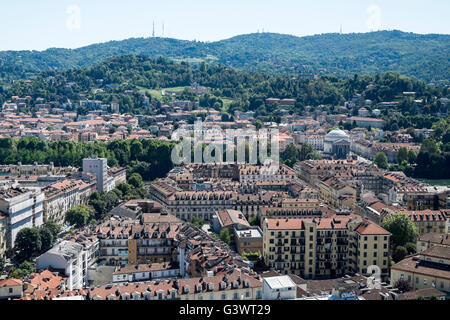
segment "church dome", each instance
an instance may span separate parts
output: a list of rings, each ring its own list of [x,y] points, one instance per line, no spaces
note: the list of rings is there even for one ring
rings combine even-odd
[[[335,129],[333,130],[326,135],[329,137],[347,137],[347,135],[343,130],[337,129]]]

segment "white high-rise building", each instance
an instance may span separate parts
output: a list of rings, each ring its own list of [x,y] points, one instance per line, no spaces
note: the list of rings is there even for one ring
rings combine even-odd
[[[13,248],[14,246],[16,237],[19,231],[25,228],[39,227],[43,225],[43,204],[45,196],[41,191],[41,188],[10,188],[5,190],[0,191],[0,212],[9,217],[7,229],[7,248]]]
[[[107,158],[102,158],[93,157],[89,158],[83,159],[83,173],[92,173],[96,175],[97,183],[97,190],[100,192],[106,192],[107,180]]]

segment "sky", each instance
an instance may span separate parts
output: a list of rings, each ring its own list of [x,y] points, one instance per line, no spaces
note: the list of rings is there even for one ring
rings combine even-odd
[[[42,50],[53,47],[64,48],[75,48],[95,43],[126,39],[133,37],[150,37],[153,32],[153,21],[155,25],[155,35],[179,39],[205,41],[215,41],[241,34],[260,32],[273,32],[300,36],[338,32],[349,33],[393,29],[424,34],[433,33],[450,34],[450,0],[444,0],[315,0],[151,0],[0,0],[0,50]]]

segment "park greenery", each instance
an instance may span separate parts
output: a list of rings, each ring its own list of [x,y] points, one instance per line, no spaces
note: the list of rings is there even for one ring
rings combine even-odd
[[[18,140],[7,138],[0,138],[0,164],[13,164],[19,162],[23,164],[32,164],[35,162],[42,164],[48,164],[52,162],[56,166],[71,166],[82,167],[82,159],[95,155],[101,157],[108,158],[108,166],[121,166],[127,168],[130,174],[137,173],[146,181],[151,181],[159,177],[163,177],[172,169],[173,165],[171,161],[171,151],[174,144],[172,143],[159,140],[118,140],[107,143],[101,142],[82,143],[71,141],[62,141],[52,142],[30,137],[25,137]]]

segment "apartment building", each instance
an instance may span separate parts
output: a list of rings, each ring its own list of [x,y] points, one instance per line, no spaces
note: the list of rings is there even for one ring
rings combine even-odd
[[[85,251],[83,245],[70,241],[63,240],[55,245],[49,250],[36,259],[36,270],[42,270],[51,269],[51,270],[60,272],[68,277],[68,290],[81,289],[87,282],[87,272],[88,266],[92,263],[88,260],[88,256]]]
[[[8,225],[8,216],[1,214],[0,215],[0,257],[4,257],[7,249],[7,235]]]
[[[142,264],[125,266],[117,266],[113,274],[113,283],[127,282],[131,282],[148,281],[155,279],[172,278],[176,278],[180,276],[180,269],[178,264],[166,263],[150,263],[146,264]]]
[[[253,194],[244,194],[240,192],[219,190],[215,191],[204,191],[200,190],[192,191],[182,191],[177,187],[161,181],[149,184],[150,198],[151,199],[159,202],[167,212],[185,221],[189,221],[193,218],[202,218],[207,221],[211,220],[212,216],[218,211],[227,209],[238,210],[242,212],[246,218],[258,215],[259,208],[271,205],[278,194],[269,192]]]
[[[446,248],[450,250],[450,238],[448,233],[435,233],[429,232],[431,233],[426,233],[419,236],[416,242],[416,249],[418,253],[419,253],[428,249],[434,246],[440,246]]]
[[[296,172],[292,169],[284,164],[280,164],[280,165],[273,168],[267,165],[260,166],[242,165],[239,168],[239,182],[249,182],[253,183],[257,182],[274,181],[279,181],[294,180],[296,177]]]
[[[212,276],[170,280],[159,280],[147,282],[142,282],[131,285],[122,284],[110,285],[98,287],[91,290],[85,295],[85,300],[258,300],[262,299],[262,281],[256,274],[243,270],[235,269],[226,272],[218,273]]]
[[[359,117],[352,117],[348,118],[347,122],[350,123],[356,122],[357,127],[368,128],[383,128],[384,124],[386,123],[384,120],[380,119],[373,118]]]
[[[335,208],[342,209],[346,208],[349,209],[353,209],[356,205],[357,195],[357,191],[349,182],[343,181],[332,177],[323,180],[319,182],[319,194],[320,198],[330,205]]]
[[[263,241],[262,230],[257,226],[252,226],[254,227],[249,227],[245,229],[239,230],[233,227],[234,242],[236,247],[236,251],[240,254],[247,253],[262,253],[263,245]]]
[[[396,210],[396,212],[400,212],[405,214],[413,221],[416,226],[419,235],[421,235],[432,232],[435,233],[446,233],[446,225],[447,219],[445,215],[442,211],[436,210],[411,211],[407,210]]]
[[[259,212],[258,216],[261,226],[265,218],[284,218],[282,217],[291,218],[296,217],[300,218],[311,217],[320,217],[325,215],[329,213],[329,209],[325,206],[320,204],[316,199],[312,201],[297,201],[306,205],[302,206],[292,206],[294,207],[286,206],[288,207],[278,206],[262,207]],[[302,200],[301,198],[297,200]]]
[[[407,257],[391,267],[391,278],[390,282],[393,287],[400,279],[408,281],[414,291],[415,290],[429,288],[434,288],[444,292],[448,295],[450,294],[450,250],[448,247],[434,246],[415,255]]]
[[[0,214],[7,216],[7,234],[6,238],[7,248],[14,248],[15,240],[18,232],[24,228],[39,227],[43,224],[43,204],[45,195],[42,193],[40,188],[10,188],[5,190],[0,191]]]
[[[45,195],[44,206],[44,221],[52,221],[60,225],[64,224],[65,215],[68,210],[75,206],[87,203],[90,195],[96,188],[96,182],[95,180],[91,182],[80,179],[66,179],[54,183],[43,188],[42,191]]]
[[[338,177],[343,180],[352,181],[360,181],[364,188],[364,189],[378,193],[382,191],[383,182],[382,179],[384,172],[372,164],[364,162],[359,162],[355,160],[347,159],[345,160],[308,160],[296,163],[294,169],[300,178],[316,188],[319,188],[319,184],[322,179],[332,176]]]
[[[96,227],[96,233],[99,238],[100,244],[100,257],[106,265],[120,265],[124,266],[150,262],[153,263],[179,261],[179,252],[184,250],[178,249],[175,237],[180,231],[182,225],[176,224],[142,224],[138,221],[127,219],[112,219]]]
[[[273,270],[278,270],[284,274],[293,273],[305,278],[323,278],[341,276],[351,273],[370,274],[377,271],[382,278],[388,278],[388,254],[390,233],[374,223],[354,215],[335,215],[327,218],[285,218],[265,219],[263,226],[263,253],[266,264]]]

